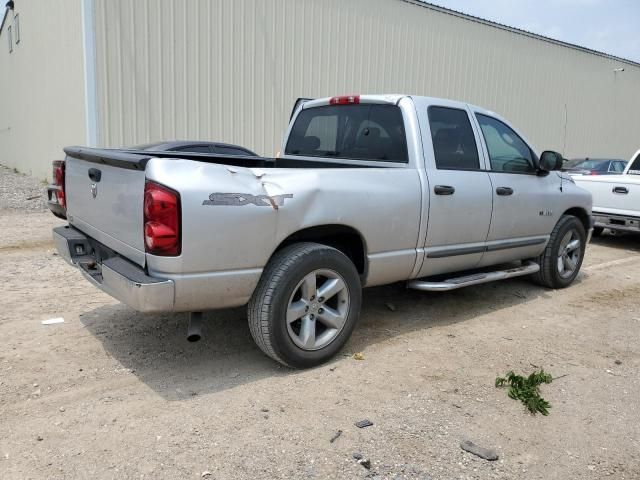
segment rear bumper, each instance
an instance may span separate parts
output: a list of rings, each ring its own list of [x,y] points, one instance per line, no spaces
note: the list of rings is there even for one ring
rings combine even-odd
[[[595,227],[606,228],[614,230],[640,233],[640,217],[612,214],[601,212],[593,212],[593,217],[595,221]]]
[[[141,312],[158,312],[174,310],[175,296],[175,285],[173,280],[156,278],[146,275],[143,269],[104,247],[72,227],[66,226],[53,229],[53,238],[59,254],[71,265],[76,266],[87,280],[116,299]]]

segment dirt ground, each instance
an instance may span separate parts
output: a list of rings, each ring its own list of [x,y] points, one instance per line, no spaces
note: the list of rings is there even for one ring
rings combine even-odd
[[[291,371],[264,357],[251,340],[243,309],[208,313],[202,342],[190,345],[185,339],[187,315],[141,315],[95,289],[53,252],[49,229],[61,223],[47,212],[0,209],[0,425],[0,479],[108,478],[313,479],[403,478],[410,479],[640,479],[640,237],[606,235],[589,246],[581,275],[570,289],[550,292],[519,279],[443,293],[415,292],[396,285],[366,290],[361,321],[343,354],[327,365],[307,371]],[[560,378],[541,390],[552,406],[549,417],[533,416],[494,385],[494,378],[510,370],[529,373],[536,365]],[[491,463],[459,449],[462,438],[496,450],[500,460]],[[372,461],[370,471],[355,461],[354,452]],[[65,324],[42,326],[41,320],[62,316]],[[359,430],[353,423],[366,418],[375,425]],[[364,352],[364,361],[352,359],[353,352]]]

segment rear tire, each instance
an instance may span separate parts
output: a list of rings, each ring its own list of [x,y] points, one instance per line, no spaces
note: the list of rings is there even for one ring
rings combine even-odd
[[[569,215],[563,215],[558,222],[551,233],[549,241],[543,253],[534,260],[540,266],[540,270],[532,275],[532,279],[537,283],[543,286],[555,289],[568,287],[574,280],[578,274],[583,260],[586,244],[586,234],[582,222],[576,217]]]
[[[351,260],[339,250],[320,244],[304,242],[285,247],[274,255],[265,268],[248,306],[248,320],[251,333],[257,345],[264,353],[282,364],[296,368],[309,368],[323,363],[335,356],[348,340],[359,317],[361,304],[361,282],[357,271]]]

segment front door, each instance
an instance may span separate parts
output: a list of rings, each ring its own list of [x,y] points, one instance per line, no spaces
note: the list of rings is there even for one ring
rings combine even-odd
[[[491,217],[492,205],[491,183],[478,150],[479,141],[471,125],[468,110],[459,108],[459,104],[449,106],[444,101],[442,105],[432,105],[420,112],[421,131],[431,133],[422,137],[429,191],[425,192],[430,197],[424,260],[418,276],[425,276],[474,268],[482,258]]]
[[[561,186],[559,175],[553,172],[538,176],[534,160],[534,153],[524,140],[510,127],[499,119],[476,112],[476,118],[485,141],[483,152],[489,161],[493,201],[493,212],[487,242],[487,253],[483,259],[483,264],[488,264],[533,256],[537,256],[543,248],[553,228],[563,212],[554,209],[554,202]]]

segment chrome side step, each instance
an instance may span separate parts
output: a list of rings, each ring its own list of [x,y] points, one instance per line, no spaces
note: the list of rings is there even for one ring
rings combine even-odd
[[[407,287],[413,289],[427,291],[447,291],[469,286],[532,274],[538,272],[540,268],[538,264],[533,262],[527,262],[521,266],[509,269],[483,273],[479,273],[445,280],[440,282],[432,282],[420,280],[412,280],[407,283]]]

